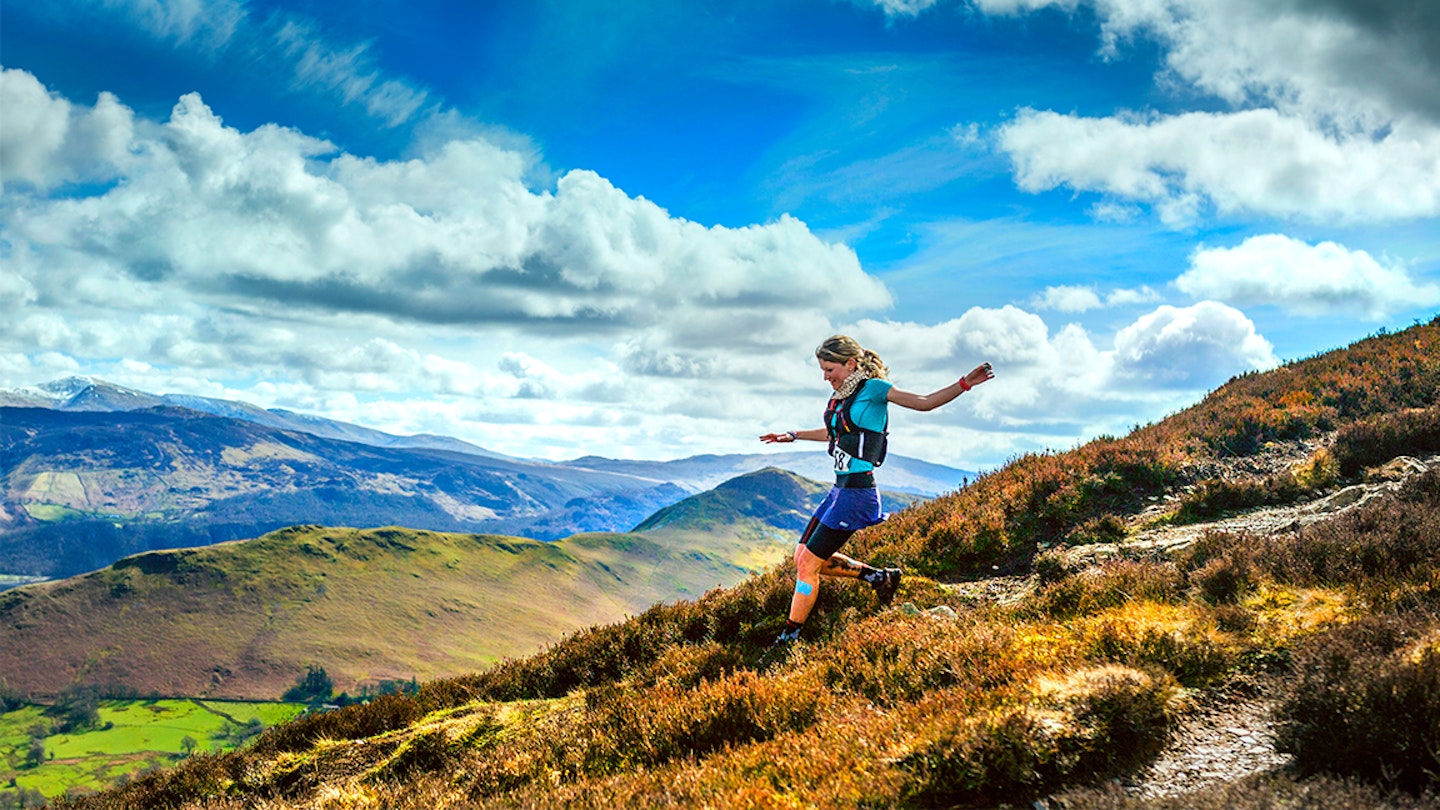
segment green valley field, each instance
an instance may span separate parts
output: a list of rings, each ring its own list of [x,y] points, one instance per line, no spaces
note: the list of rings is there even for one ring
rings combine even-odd
[[[0,714],[0,785],[14,785],[1,791],[36,791],[48,797],[63,795],[69,790],[96,790],[112,784],[118,779],[148,769],[170,766],[191,751],[229,751],[262,729],[292,719],[304,710],[304,704],[247,702],[174,700],[128,700],[100,702],[98,728],[44,737],[44,757],[38,765],[25,762],[35,727],[48,727],[51,721],[40,706],[30,705]]]

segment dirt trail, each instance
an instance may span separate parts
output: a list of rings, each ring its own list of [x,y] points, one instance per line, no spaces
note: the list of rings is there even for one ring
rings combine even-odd
[[[1205,697],[1201,704],[1181,718],[1169,744],[1152,765],[1124,781],[1128,793],[1145,797],[1172,797],[1285,766],[1291,757],[1276,751],[1271,713],[1277,696],[1274,684],[1237,684]],[[1170,526],[1141,531],[1127,546],[1165,551],[1181,549],[1210,532],[1269,534],[1296,531],[1305,526],[1334,518],[1394,492],[1410,477],[1440,464],[1440,454],[1423,459],[1403,456],[1372,472],[1366,482],[1348,486],[1310,502],[1256,510],[1215,522],[1185,526]]]
[[[1280,506],[1259,508],[1216,521],[1184,525],[1154,525],[1154,518],[1176,506],[1174,502],[1158,503],[1135,518],[1136,532],[1122,544],[1097,544],[1075,548],[1070,554],[1072,564],[1096,563],[1114,556],[1123,551],[1147,551],[1172,552],[1182,549],[1203,537],[1207,532],[1270,534],[1296,531],[1305,526],[1329,520],[1394,492],[1410,478],[1440,464],[1440,454],[1423,459],[1403,455],[1373,471],[1365,482],[1349,485],[1313,500]]]
[[[1285,766],[1291,757],[1276,751],[1271,711],[1277,699],[1278,685],[1268,681],[1234,682],[1198,698],[1196,704],[1182,714],[1167,746],[1150,765],[1120,781],[1128,794],[1146,798],[1171,798]],[[1133,521],[1138,530],[1122,544],[1093,544],[1068,551],[1071,570],[1137,551],[1163,554],[1179,551],[1211,532],[1269,534],[1298,531],[1302,527],[1335,518],[1398,489],[1410,477],[1440,464],[1440,454],[1423,459],[1403,456],[1371,472],[1364,482],[1344,487],[1309,501],[1277,507],[1261,508],[1213,522],[1176,526],[1155,524],[1154,518],[1176,507],[1176,500],[1159,501]],[[1011,602],[1036,587],[1033,577],[996,577],[946,587],[976,602]],[[1239,462],[1250,469],[1224,469],[1225,477],[1261,476],[1289,468],[1308,457],[1315,446],[1298,443],[1266,457]]]

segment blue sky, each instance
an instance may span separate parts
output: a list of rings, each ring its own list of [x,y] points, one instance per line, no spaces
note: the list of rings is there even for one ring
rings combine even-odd
[[[0,10],[0,386],[16,387],[80,373],[151,391],[226,397],[313,412],[400,433],[443,432],[516,456],[666,458],[757,449],[756,434],[816,424],[826,391],[810,353],[831,332],[851,333],[884,356],[899,387],[927,393],[989,359],[998,379],[941,411],[895,418],[895,451],[971,469],[1129,429],[1191,404],[1226,379],[1436,316],[1440,294],[1440,11],[1424,0],[966,0],[838,0],[806,2],[245,2],[241,0],[8,0]]]

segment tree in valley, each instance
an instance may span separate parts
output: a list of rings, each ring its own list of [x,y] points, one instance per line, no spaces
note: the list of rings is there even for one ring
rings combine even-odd
[[[283,699],[287,701],[314,703],[329,701],[334,692],[334,684],[322,666],[314,665],[308,665],[305,673],[298,678],[295,685],[284,693]]]
[[[40,737],[32,737],[28,746],[23,764],[30,769],[36,767],[44,762],[46,751],[44,739]]]

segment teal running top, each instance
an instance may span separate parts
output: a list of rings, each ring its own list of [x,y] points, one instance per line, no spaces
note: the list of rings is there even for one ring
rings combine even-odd
[[[888,392],[894,385],[887,380],[872,378],[864,382],[856,393],[849,409],[849,418],[856,427],[880,433],[885,432],[888,422]],[[870,472],[875,469],[875,464],[852,456],[835,446],[831,453],[835,463],[835,472],[839,475]],[[838,410],[829,414],[830,422],[826,428],[833,432],[839,428],[843,414]]]

